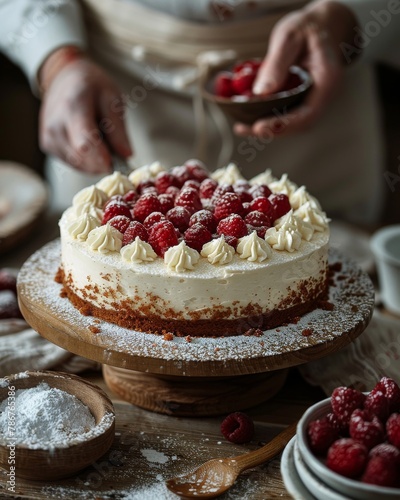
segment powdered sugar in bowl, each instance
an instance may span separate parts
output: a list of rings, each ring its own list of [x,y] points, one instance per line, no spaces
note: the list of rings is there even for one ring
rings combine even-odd
[[[113,405],[107,396],[101,389],[77,376],[58,372],[24,372],[0,379],[0,467],[6,471],[11,483],[18,478],[33,480],[53,480],[71,476],[89,465],[106,453],[113,441],[115,432],[115,415]]]

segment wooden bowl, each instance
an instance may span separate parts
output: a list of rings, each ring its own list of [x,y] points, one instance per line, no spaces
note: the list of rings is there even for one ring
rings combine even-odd
[[[300,77],[301,83],[293,88],[265,96],[248,97],[244,96],[235,96],[228,98],[217,96],[214,92],[215,81],[217,74],[221,71],[231,71],[231,66],[212,71],[202,88],[202,96],[208,101],[217,104],[223,112],[230,116],[235,120],[247,124],[251,124],[260,119],[269,115],[273,115],[280,116],[293,107],[301,103],[312,85],[312,80],[310,74],[303,69],[297,66],[291,66],[289,72]]]
[[[18,478],[32,480],[54,480],[70,476],[85,468],[105,454],[113,442],[115,431],[115,415],[113,406],[107,395],[98,387],[74,375],[58,372],[25,372],[0,379],[0,402],[12,395],[12,390],[33,388],[42,382],[46,383],[51,387],[57,388],[75,396],[90,409],[96,423],[95,432],[90,431],[89,437],[82,434],[79,439],[74,439],[68,447],[57,447],[49,449],[35,449],[22,445],[15,445],[15,449],[10,448],[12,441],[11,436],[0,438],[0,467],[6,470],[8,475],[14,470],[16,482]],[[11,469],[12,465],[16,469]]]

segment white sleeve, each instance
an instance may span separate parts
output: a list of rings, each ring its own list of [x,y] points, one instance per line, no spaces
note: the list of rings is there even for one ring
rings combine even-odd
[[[40,67],[49,54],[59,47],[66,45],[73,45],[83,48],[85,47],[85,38],[83,22],[80,8],[75,0],[0,0],[0,49],[25,72],[35,93],[37,92],[37,74]]]
[[[349,7],[354,13],[358,22],[358,26],[354,31],[353,41],[349,46],[342,44],[341,48],[345,55],[351,57],[351,53],[355,54],[361,54],[361,59],[366,60],[375,61],[380,60],[400,67],[400,0],[338,0],[343,4]]]

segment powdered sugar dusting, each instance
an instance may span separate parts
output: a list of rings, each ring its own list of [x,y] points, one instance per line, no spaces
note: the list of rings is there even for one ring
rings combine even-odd
[[[97,360],[109,364],[114,364],[114,352],[127,354],[124,367],[146,371],[146,358],[159,359],[159,368],[156,373],[190,375],[191,367],[205,361],[214,368],[210,370],[210,375],[218,375],[222,369],[225,375],[267,371],[302,363],[301,351],[319,344],[326,345],[330,353],[329,343],[343,335],[347,335],[357,329],[359,334],[367,324],[371,316],[374,303],[373,286],[368,276],[353,263],[346,260],[336,251],[330,251],[330,263],[342,262],[342,269],[334,284],[330,289],[329,300],[334,306],[333,311],[318,309],[300,318],[297,324],[291,324],[266,331],[259,337],[245,335],[223,338],[192,338],[190,343],[184,338],[174,337],[172,341],[167,341],[161,336],[128,330],[112,324],[83,315],[65,298],[60,298],[61,286],[53,280],[60,263],[60,244],[58,239],[45,246],[31,257],[24,265],[19,274],[20,293],[27,298],[29,302],[41,306],[45,305],[48,312],[64,322],[68,335],[79,337],[73,327],[86,328],[93,327],[95,321],[99,332],[88,337],[90,343],[101,348],[104,353],[103,359]],[[276,357],[284,353],[289,354],[294,353],[297,357],[288,358],[282,366],[282,360]],[[306,336],[300,334],[308,328],[313,334]],[[320,357],[325,353],[320,348],[316,357]],[[252,364],[247,363],[249,359],[253,360]]]
[[[174,500],[179,498],[169,491],[164,483],[167,479],[187,474],[211,458],[223,458],[238,455],[258,448],[261,444],[255,442],[245,446],[235,445],[225,440],[221,446],[216,446],[220,437],[219,430],[220,419],[177,419],[135,408],[127,409],[127,404],[117,404],[115,408],[117,415],[117,431],[114,443],[109,452],[89,468],[67,481],[38,485],[38,491],[42,498],[62,499],[69,498],[89,499],[100,498],[104,500],[120,499],[129,500]],[[274,492],[284,492],[284,488],[279,479],[279,459],[247,472],[239,477],[232,488],[222,497],[226,500],[261,499],[268,497],[270,484]],[[258,437],[263,443],[269,441],[279,430],[261,424],[258,428]]]
[[[165,454],[153,449],[146,448],[141,450],[142,455],[146,458],[148,462],[153,463],[163,464],[167,462],[168,458]]]

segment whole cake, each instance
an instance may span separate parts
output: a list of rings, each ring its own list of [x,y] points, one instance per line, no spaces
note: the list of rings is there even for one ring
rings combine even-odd
[[[329,233],[328,220],[318,201],[307,192],[304,186],[298,187],[284,175],[278,180],[268,170],[247,182],[234,163],[211,173],[198,160],[190,160],[183,165],[167,170],[157,163],[134,170],[129,178],[117,171],[75,195],[72,206],[65,211],[60,221],[62,258],[57,279],[63,283],[63,293],[84,315],[91,315],[127,328],[153,333],[183,336],[233,336],[270,328],[289,322],[318,306],[319,301],[325,298],[327,287],[327,268]]]

